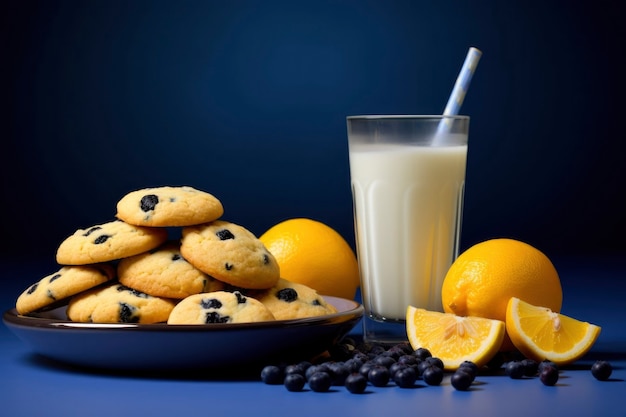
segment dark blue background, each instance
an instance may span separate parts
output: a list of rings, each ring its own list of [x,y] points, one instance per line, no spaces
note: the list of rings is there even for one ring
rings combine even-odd
[[[306,216],[328,223],[353,243],[352,214],[347,153],[345,116],[366,113],[441,113],[469,46],[477,46],[484,54],[461,113],[472,116],[462,246],[492,237],[509,236],[530,242],[551,255],[625,251],[626,226],[623,201],[626,176],[624,159],[625,35],[618,1],[394,1],[30,1],[10,0],[2,5],[2,154],[1,250],[4,255],[44,256],[53,261],[57,244],[74,230],[113,219],[116,201],[129,190],[151,186],[187,184],[211,192],[225,203],[225,217],[259,234],[284,218]]]

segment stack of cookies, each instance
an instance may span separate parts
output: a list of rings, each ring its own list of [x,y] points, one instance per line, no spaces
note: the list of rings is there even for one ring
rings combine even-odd
[[[224,212],[223,205],[215,196],[188,186],[173,187],[165,186],[132,191],[118,201],[116,220],[79,230],[62,241],[55,257],[61,268],[27,288],[16,301],[17,313],[24,315],[56,306],[67,301],[67,316],[72,321],[98,323],[141,323],[196,324],[253,322],[302,318],[334,313],[336,309],[311,288],[282,279],[277,261],[255,235],[242,226],[220,219]],[[169,239],[171,228],[179,228],[181,239]]]

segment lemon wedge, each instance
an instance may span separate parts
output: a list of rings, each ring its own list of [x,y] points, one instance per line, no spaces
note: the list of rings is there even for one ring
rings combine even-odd
[[[480,367],[486,364],[500,349],[505,333],[505,325],[503,321],[478,317],[468,316],[464,317],[449,313],[436,312],[410,306],[406,310],[406,326],[407,336],[413,349],[424,348],[428,349],[432,355],[442,360],[445,370],[456,370],[465,361],[471,361]]]
[[[579,359],[589,351],[599,336],[601,328],[592,324],[574,319],[565,315],[554,312],[546,307],[535,306],[515,297],[511,297],[507,305],[506,324],[507,332],[516,348],[527,357],[538,361],[549,360],[559,365],[566,365]]]

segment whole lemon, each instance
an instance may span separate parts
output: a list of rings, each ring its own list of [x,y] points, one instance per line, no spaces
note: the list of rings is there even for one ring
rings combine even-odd
[[[359,271],[356,255],[348,243],[336,230],[321,222],[306,218],[293,218],[281,222],[273,226],[263,234],[259,238],[275,258],[279,265],[282,278],[311,287],[321,294],[350,299],[354,299],[359,283]]]
[[[442,287],[442,302],[444,311],[461,316],[475,316],[506,321],[506,311],[509,298],[516,297],[531,304],[549,308],[556,313],[561,310],[563,294],[560,279],[554,266],[548,257],[535,247],[515,239],[498,238],[484,241],[474,245],[465,251],[453,262],[444,279]],[[513,345],[507,335],[501,350],[512,350]]]

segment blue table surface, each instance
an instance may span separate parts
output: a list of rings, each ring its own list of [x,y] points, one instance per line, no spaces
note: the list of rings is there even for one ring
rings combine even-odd
[[[151,416],[266,415],[270,416],[379,415],[405,416],[428,415],[536,416],[573,415],[626,416],[626,310],[623,303],[626,293],[626,278],[623,265],[626,256],[565,258],[554,261],[562,280],[564,294],[562,313],[602,326],[602,332],[597,342],[587,356],[572,366],[562,369],[558,385],[546,387],[536,378],[513,380],[503,375],[479,375],[469,391],[457,391],[451,386],[447,375],[440,386],[428,386],[418,380],[414,388],[400,388],[391,383],[386,387],[378,388],[370,386],[364,394],[351,394],[343,387],[334,387],[327,393],[316,393],[311,391],[289,392],[282,386],[266,385],[255,376],[237,377],[215,376],[206,371],[180,376],[161,377],[153,375],[89,371],[50,361],[35,354],[3,324],[0,328],[0,415],[9,417],[28,416]],[[0,280],[0,305],[3,311],[13,307],[17,295],[31,283],[52,272],[50,263],[3,259]],[[606,359],[613,365],[614,370],[610,381],[598,381],[590,374],[589,367],[596,359]],[[352,334],[357,338],[360,329],[357,325]]]

